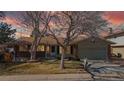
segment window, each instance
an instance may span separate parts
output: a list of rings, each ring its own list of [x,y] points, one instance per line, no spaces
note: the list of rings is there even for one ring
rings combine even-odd
[[[45,46],[43,45],[39,45],[37,51],[45,51]]]

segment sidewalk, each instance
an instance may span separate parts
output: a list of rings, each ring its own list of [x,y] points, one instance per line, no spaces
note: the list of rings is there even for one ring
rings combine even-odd
[[[87,73],[82,73],[84,74],[55,74],[41,75],[16,75],[4,76],[0,76],[0,81],[79,81],[88,80],[92,80],[91,75]]]

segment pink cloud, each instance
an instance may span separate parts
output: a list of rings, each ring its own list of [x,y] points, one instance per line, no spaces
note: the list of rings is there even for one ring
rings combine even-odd
[[[6,16],[4,20],[2,20],[2,21],[12,25],[17,27],[21,27],[21,22],[19,20],[12,17]]]
[[[124,22],[124,11],[113,11],[109,12],[105,12],[105,18],[111,23],[115,25],[123,24]]]

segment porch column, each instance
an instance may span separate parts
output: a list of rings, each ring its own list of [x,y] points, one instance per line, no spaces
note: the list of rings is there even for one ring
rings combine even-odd
[[[55,45],[55,56],[57,56],[57,45]]]
[[[45,57],[46,59],[47,57],[47,45],[44,45]]]
[[[51,48],[50,45],[47,45],[47,56],[48,58],[51,52]]]
[[[111,49],[111,45],[108,45],[107,54],[107,60],[111,60],[111,53],[112,53]]]

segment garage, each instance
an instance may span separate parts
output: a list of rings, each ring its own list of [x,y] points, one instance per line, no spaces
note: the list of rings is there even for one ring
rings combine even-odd
[[[96,48],[91,48],[93,47],[89,48],[86,48],[82,47],[82,48],[79,52],[79,56],[82,60],[82,58],[87,58],[93,60],[97,60],[101,59],[102,60],[107,58],[107,52],[106,48],[98,48],[100,49]]]
[[[90,39],[83,40],[79,42],[78,43],[78,57],[81,59],[87,58],[91,60],[107,60],[109,55],[108,55],[110,51],[109,52],[108,47],[111,43],[111,42],[104,40],[100,38],[96,38],[94,42],[92,42],[92,39],[88,38]]]

